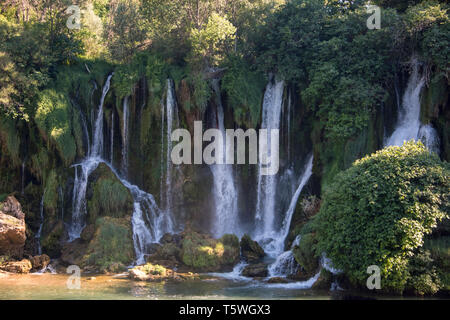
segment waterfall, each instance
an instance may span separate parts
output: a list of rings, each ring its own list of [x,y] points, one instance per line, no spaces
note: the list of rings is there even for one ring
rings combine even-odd
[[[38,231],[35,236],[36,240],[37,239],[38,251],[38,255],[40,255],[42,254],[41,241],[41,237],[44,220],[44,204],[45,190],[44,192],[41,199],[40,206],[40,223]]]
[[[290,145],[291,119],[291,105],[292,103],[290,90],[288,95],[287,114],[288,112],[287,117],[287,159],[289,162],[291,158],[290,151]]]
[[[103,106],[106,96],[109,91],[110,87],[110,82],[113,75],[112,73],[108,77],[103,88],[101,98],[95,123],[95,127],[93,139],[93,144],[91,152],[90,157],[102,157],[103,147]]]
[[[114,111],[112,111],[111,114],[111,124],[110,141],[110,163],[113,164],[114,156]]]
[[[439,152],[439,139],[434,129],[429,125],[422,125],[420,121],[420,112],[421,108],[420,103],[420,93],[425,84],[425,75],[420,74],[420,65],[417,59],[413,57],[412,62],[412,72],[408,81],[407,87],[403,96],[401,106],[398,112],[398,120],[396,128],[386,143],[386,145],[392,145],[401,146],[404,141],[412,140],[422,140],[422,141],[430,151]]]
[[[111,78],[113,74],[108,76],[108,77],[104,85],[95,123],[93,140],[93,144],[87,157],[78,165],[74,165],[75,169],[75,173],[72,203],[72,223],[70,224],[68,232],[69,236],[69,241],[79,238],[84,227],[84,220],[86,213],[86,190],[89,176],[97,167],[101,159],[103,151],[103,106],[105,98],[109,90]],[[78,167],[80,167],[81,171],[79,173]]]
[[[81,109],[82,108],[78,108],[80,113],[80,117],[82,126],[83,133],[87,147],[87,155],[91,154],[90,153],[90,139],[88,131],[86,116],[85,115]]]
[[[132,219],[133,240],[136,254],[136,263],[145,263],[144,256],[149,244],[158,242],[163,235],[174,230],[174,223],[171,214],[161,212],[151,194],[147,193],[129,182],[121,175],[117,173],[112,164],[104,161],[102,157],[103,151],[103,104],[110,87],[110,82],[112,75],[108,76],[104,87],[95,124],[93,144],[91,149],[91,153],[79,164],[72,165],[75,169],[75,177],[72,204],[72,222],[68,229],[69,237],[69,241],[79,238],[84,226],[84,218],[87,213],[86,208],[86,192],[89,175],[97,168],[100,163],[107,165],[124,186],[129,190],[132,195],[134,201]],[[128,102],[129,96],[124,101],[124,133],[123,137],[128,135],[128,115]],[[127,151],[121,154],[125,156]],[[123,145],[127,146],[128,142]]]
[[[61,212],[61,219],[63,222],[64,218],[64,197],[63,193],[62,188],[60,185],[58,188],[58,195],[60,203],[59,206],[60,204]]]
[[[157,243],[165,233],[174,233],[174,224],[172,216],[169,212],[161,212],[156,203],[153,196],[140,189],[136,186],[123,179],[121,179],[122,184],[129,189],[134,199],[134,206],[132,218],[133,238],[137,264],[141,264],[145,262],[145,254],[148,244]]]
[[[258,239],[270,238],[274,235],[275,209],[275,197],[277,193],[277,179],[276,175],[269,175],[265,176],[261,175],[261,162],[260,160],[259,169],[257,191],[256,218],[256,234]],[[284,81],[269,81],[266,88],[263,101],[262,114],[262,121],[261,128],[267,129],[270,134],[270,129],[279,129],[284,85]],[[269,154],[272,153],[269,133],[267,146]]]
[[[276,255],[283,251],[284,247],[284,243],[289,232],[291,221],[300,195],[304,187],[312,175],[313,157],[312,154],[309,158],[303,173],[300,179],[299,185],[292,198],[288,209],[286,213],[280,230],[274,240],[265,245],[265,249],[268,254]],[[295,273],[297,265],[293,256],[292,250],[288,250],[278,256],[275,262],[269,266],[269,274],[272,276],[283,276]],[[297,236],[291,247],[291,249],[299,244],[300,240],[300,236]]]
[[[269,273],[269,277],[283,277],[297,273],[298,268],[298,264],[295,259],[292,250],[294,247],[299,245],[301,238],[299,234],[295,239],[291,246],[291,249],[282,253],[282,254],[278,256],[275,262],[270,265],[268,269]]]
[[[172,165],[171,156],[172,146],[171,135],[173,130],[174,124],[178,120],[176,102],[173,82],[171,79],[167,79],[167,85],[166,104],[162,103],[161,106],[162,119],[161,126],[161,171],[165,176],[165,180],[162,176],[161,183],[161,200],[166,211],[170,212],[172,209]],[[164,151],[164,137],[166,140],[166,148]],[[163,161],[165,152],[166,162]],[[167,126],[163,126],[165,122]],[[164,128],[166,128],[166,132],[164,132]]]
[[[128,131],[129,123],[129,101],[130,97],[128,96],[124,98],[123,105],[123,119],[122,146],[122,175],[127,178],[128,172],[128,147],[129,135]]]
[[[112,165],[102,160],[98,160],[98,164],[102,163],[109,167],[110,169],[121,182],[130,192],[134,200],[132,219],[132,223],[133,239],[136,257],[136,263],[141,264],[145,262],[145,253],[149,244],[157,243],[165,233],[174,233],[174,223],[172,215],[167,212],[162,212],[157,205],[154,199],[153,195],[142,190],[137,186],[132,184],[128,181],[121,177],[119,173],[112,167]]]
[[[425,124],[427,125],[422,125],[419,130],[418,137],[419,140],[421,140],[427,149],[438,154],[440,153],[440,141],[438,135],[436,131],[430,124]]]
[[[236,264],[231,272],[219,273],[209,273],[209,275],[214,276],[220,277],[226,279],[234,281],[251,281],[252,279],[253,278],[243,276],[241,275],[243,270],[249,264],[247,263],[242,261],[237,264]]]
[[[238,204],[238,196],[233,175],[233,167],[226,164],[226,152],[225,147],[221,150],[216,150],[216,157],[219,163],[211,165],[210,166],[213,176],[213,195],[215,206],[215,213],[213,225],[213,232],[217,238],[226,233],[230,233],[239,234],[239,219],[237,202]],[[219,79],[213,79],[211,84],[216,95],[216,101],[217,111],[216,113],[217,125],[225,142],[225,138],[224,115],[219,84]]]

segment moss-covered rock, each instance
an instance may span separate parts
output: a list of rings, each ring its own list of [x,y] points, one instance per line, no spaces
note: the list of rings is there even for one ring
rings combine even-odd
[[[184,234],[181,251],[181,259],[184,264],[194,270],[201,271],[217,271],[232,266],[239,261],[239,246],[236,246],[237,242],[233,240],[228,236],[218,240],[212,238],[208,235],[191,231]]]
[[[322,269],[320,273],[319,277],[315,283],[313,284],[312,289],[317,290],[329,290],[333,281],[333,274],[325,269]]]
[[[258,277],[256,278],[266,277],[268,274],[268,265],[264,263],[260,263],[256,264],[252,264],[245,267],[242,272],[242,275],[248,277]]]
[[[254,262],[259,260],[266,255],[263,249],[257,242],[252,240],[249,235],[245,234],[241,239],[240,244],[241,254],[244,259],[249,262]]]
[[[161,265],[147,263],[147,264],[139,266],[132,268],[129,272],[129,278],[140,281],[153,281],[176,280],[176,281],[199,278],[197,274],[191,272],[185,273],[178,273]]]
[[[92,178],[87,195],[89,197],[88,202],[88,219],[89,223],[95,223],[98,217],[105,216],[117,218],[122,218],[132,213],[133,209],[133,198],[130,192],[115,175],[107,165],[101,163],[98,167],[92,174]]]
[[[299,244],[299,245],[294,248],[293,249],[294,258],[300,266],[303,273],[306,273],[307,276],[312,276],[317,270],[319,266],[319,260],[316,256],[315,248],[317,241],[313,233],[309,233],[304,235],[303,235]]]
[[[131,217],[129,216],[125,218],[117,218],[105,217],[97,219],[96,225],[96,230],[92,239],[88,245],[86,253],[82,260],[82,266],[93,266],[101,271],[109,271],[111,267],[117,264],[130,265],[134,259],[135,255],[132,236]]]
[[[53,258],[59,257],[61,253],[62,245],[62,238],[64,234],[64,224],[62,221],[58,221],[54,226],[41,240],[41,244],[43,252],[44,252]]]

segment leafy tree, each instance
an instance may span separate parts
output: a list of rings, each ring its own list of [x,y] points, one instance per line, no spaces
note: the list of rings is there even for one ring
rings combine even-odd
[[[199,30],[197,29],[192,29],[190,38],[192,45],[192,59],[200,59],[207,61],[205,65],[215,66],[219,65],[225,57],[222,55],[228,51],[235,37],[236,28],[224,17],[222,17],[215,13],[213,13],[209,18],[208,22],[205,27]]]
[[[416,277],[418,267],[424,263],[414,263],[414,258],[424,243],[424,236],[431,233],[439,221],[450,216],[450,165],[446,162],[442,162],[436,154],[431,154],[421,143],[407,142],[401,147],[389,147],[355,162],[351,168],[337,175],[334,181],[325,192],[322,206],[315,222],[317,230],[318,253],[325,252],[336,268],[343,270],[353,284],[364,286],[368,276],[366,272],[368,266],[376,265],[381,268],[382,288],[386,290],[403,291],[423,282]]]

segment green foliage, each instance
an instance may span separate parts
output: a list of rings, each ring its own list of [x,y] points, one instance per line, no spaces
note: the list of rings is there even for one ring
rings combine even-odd
[[[245,125],[248,127],[255,127],[259,123],[263,92],[266,80],[262,73],[251,70],[250,66],[243,58],[236,56],[231,56],[225,64],[227,69],[222,79],[221,88],[227,93],[227,105],[232,107],[235,121],[238,125]]]
[[[303,268],[306,273],[312,274],[316,272],[319,266],[319,260],[316,256],[316,250],[317,240],[314,233],[307,233],[302,236],[299,245],[293,249],[294,257],[298,264]]]
[[[185,236],[182,243],[182,247],[181,258],[184,264],[197,270],[206,271],[215,271],[220,269],[221,267],[233,265],[239,258],[239,244],[236,248],[236,239],[231,240],[230,235],[220,240],[215,240],[194,232],[191,232]]]
[[[450,22],[440,25],[436,25],[432,27],[424,33],[423,37],[423,41],[421,43],[421,48],[424,54],[425,59],[427,59],[429,63],[436,66],[439,71],[435,73],[434,78],[445,77],[448,79],[449,71],[450,44],[450,40],[448,35],[450,34]]]
[[[44,199],[44,205],[46,209],[55,210],[57,209],[58,203],[58,184],[59,186],[58,176],[56,170],[51,170],[45,180],[44,186],[45,190]]]
[[[450,236],[441,236],[441,237],[429,239],[425,240],[424,249],[429,252],[433,261],[433,268],[436,268],[437,272],[439,276],[442,287],[446,290],[450,290]]]
[[[228,21],[226,17],[223,17],[214,12],[213,12],[209,18],[207,24],[201,29],[193,28],[190,33],[190,39],[192,47],[192,53],[193,57],[191,59],[204,59],[208,61],[207,65],[217,66],[222,62],[224,58],[223,54],[230,49],[235,38],[236,28]]]
[[[165,276],[166,274],[167,269],[161,265],[148,263],[144,265],[137,267],[140,270],[146,273],[146,274],[157,275]]]
[[[434,265],[434,261],[431,256],[429,251],[419,250],[410,260],[408,265],[409,277],[406,286],[407,289],[411,289],[415,294],[422,295],[432,295],[436,293],[441,287],[441,283],[435,267]]]
[[[127,219],[118,219],[106,217],[97,219],[96,226],[96,231],[93,239],[89,244],[87,253],[83,259],[85,265],[93,265],[98,267],[101,269],[107,269],[116,264],[130,265],[134,258],[134,250],[131,231],[131,222]]]
[[[188,101],[185,104],[185,108],[188,111],[194,108],[203,112],[206,108],[210,97],[211,97],[212,91],[207,79],[205,79],[202,73],[195,72],[190,74],[187,80],[189,84],[192,89],[192,93],[193,101]]]
[[[382,284],[385,290],[402,291],[406,289],[408,282],[413,283],[414,273],[408,267],[409,262],[423,244],[425,235],[430,233],[439,221],[449,216],[450,166],[445,162],[441,162],[436,155],[431,155],[421,143],[408,142],[401,147],[389,147],[355,162],[352,167],[336,176],[334,181],[325,192],[322,205],[316,221],[318,247],[318,252],[325,252],[336,268],[343,270],[353,283],[363,285],[367,279],[366,268],[371,265],[377,265],[381,268]]]
[[[92,198],[88,201],[89,219],[93,222],[100,216],[107,216],[116,218],[120,218],[131,214],[133,202],[132,197],[129,191],[114,175],[110,170],[103,165],[101,165],[97,171],[100,175],[99,177],[92,186],[93,192]]]
[[[19,133],[16,126],[17,121],[8,117],[2,112],[0,110],[0,140],[2,143],[2,151],[8,154],[13,163],[13,165],[17,166],[21,163],[20,157],[20,153],[19,149],[20,145],[20,138]]]
[[[67,166],[72,163],[76,155],[76,143],[72,134],[71,111],[71,107],[70,103],[65,95],[57,92],[53,89],[48,89],[41,92],[35,117],[35,121],[42,135],[47,142],[54,144],[64,162]]]

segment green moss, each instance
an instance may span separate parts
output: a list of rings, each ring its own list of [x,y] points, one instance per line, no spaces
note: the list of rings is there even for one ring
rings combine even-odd
[[[40,147],[38,152],[32,155],[31,158],[31,162],[30,171],[39,179],[43,179],[46,173],[46,171],[50,166],[50,160],[48,155],[48,151],[43,147]]]
[[[61,242],[61,238],[64,232],[64,225],[62,221],[59,221],[51,230],[47,235],[45,235],[41,241],[41,244],[43,252],[50,256],[51,258],[55,258],[59,256],[60,255],[62,246]]]
[[[92,240],[90,241],[86,255],[83,258],[83,264],[95,266],[100,269],[108,269],[116,264],[130,265],[134,258],[134,249],[131,228],[131,223],[129,218],[122,218],[120,219],[105,217],[97,219],[96,224],[96,231]]]
[[[223,77],[221,86],[227,95],[227,105],[233,109],[235,123],[246,126],[247,128],[256,127],[259,121],[264,88],[266,81],[264,75],[250,69],[250,67],[241,57],[231,57],[226,65],[227,69]]]
[[[48,89],[41,92],[35,117],[35,121],[42,135],[47,142],[55,146],[61,158],[67,166],[71,164],[75,158],[76,154],[76,145],[74,137],[72,134],[71,110],[71,106],[67,98],[64,94],[59,93],[53,89]]]
[[[94,174],[98,176],[97,180],[89,187],[93,190],[92,196],[88,202],[89,221],[93,223],[100,216],[106,216],[118,218],[131,214],[133,206],[133,198],[129,191],[111,171],[106,165],[101,164]]]
[[[317,240],[314,234],[309,233],[302,235],[299,245],[295,247],[293,251],[294,257],[297,262],[308,274],[312,274],[318,270],[319,264],[319,260],[316,254],[316,250]]]
[[[50,172],[47,176],[44,183],[45,192],[44,199],[44,205],[47,211],[49,208],[49,210],[56,211],[58,204],[58,193],[57,189],[59,184],[58,177],[56,170],[52,169]]]
[[[146,273],[146,274],[157,275],[165,276],[167,271],[167,269],[161,265],[148,263],[144,265],[136,267],[137,269]]]
[[[219,240],[212,239],[200,234],[193,232],[191,232],[183,238],[181,257],[184,264],[197,270],[206,271],[217,271],[225,265],[232,265],[238,261],[239,257],[239,246],[235,247],[228,245],[226,245]],[[234,239],[231,243],[235,243]]]
[[[0,114],[0,140],[5,148],[2,148],[4,153],[5,151],[10,157],[12,161],[14,166],[17,166],[21,164],[19,150],[20,144],[20,140],[19,133],[17,129],[16,120],[12,119],[4,114]]]

